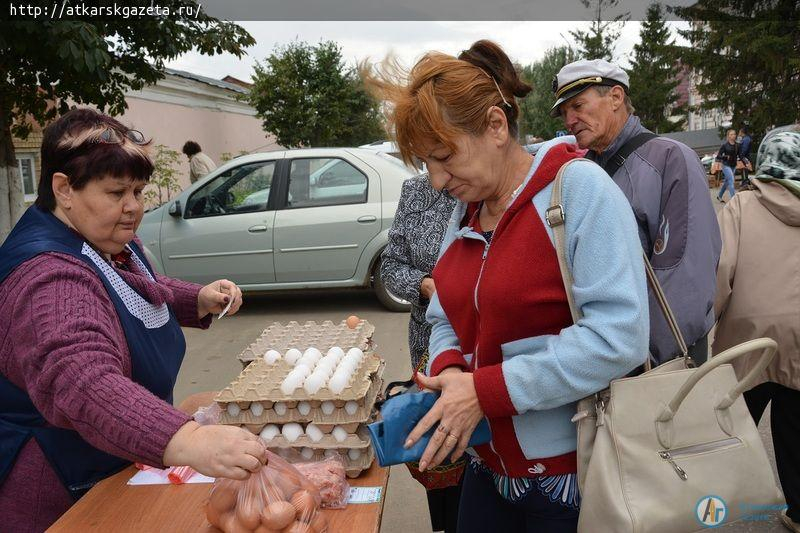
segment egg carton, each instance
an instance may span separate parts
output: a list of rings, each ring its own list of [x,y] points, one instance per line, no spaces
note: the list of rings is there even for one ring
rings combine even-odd
[[[343,449],[364,449],[371,446],[368,430],[365,426],[360,426],[352,433],[348,433],[346,437],[343,441],[337,441],[331,433],[325,433],[320,441],[314,442],[308,435],[304,434],[291,443],[282,435],[278,435],[266,442],[268,448],[272,449],[297,448],[310,448],[314,450]]]
[[[345,320],[336,325],[331,321],[325,321],[319,324],[313,321],[309,321],[304,324],[292,321],[285,325],[275,322],[262,332],[256,341],[245,349],[238,357],[245,367],[252,362],[261,358],[270,348],[284,354],[289,348],[296,348],[302,351],[310,347],[315,347],[324,353],[332,347],[339,346],[346,350],[353,347],[357,347],[366,352],[374,349],[372,338],[375,328],[367,320],[361,320],[357,326],[352,329],[347,326]]]
[[[347,448],[314,449],[313,455],[309,457],[304,457],[301,453],[301,448],[275,448],[270,450],[279,455],[291,463],[301,463],[319,461],[323,460],[327,457],[332,456],[338,453],[341,456],[344,463],[346,474],[348,478],[356,478],[364,471],[369,469],[375,457],[374,451],[371,447],[364,448],[356,459],[352,459]]]
[[[370,419],[375,402],[383,387],[382,377],[385,367],[385,362],[381,361],[376,371],[368,376],[371,382],[365,396],[358,400],[350,400],[356,402],[358,406],[355,412],[351,414],[345,410],[346,400],[333,400],[334,408],[333,413],[327,414],[322,410],[322,400],[309,400],[310,410],[304,414],[300,409],[300,402],[296,401],[286,402],[260,401],[246,402],[235,402],[240,409],[240,414],[233,416],[227,412],[227,404],[221,404],[222,412],[219,423],[236,425],[241,424],[250,425],[281,424],[290,422],[313,423],[321,427],[325,425],[347,425],[363,423]],[[252,406],[256,403],[260,404],[263,410],[259,417],[252,413]],[[276,403],[281,403],[284,405],[276,411]]]
[[[237,403],[241,409],[247,409],[252,402],[293,402],[317,400],[322,401],[359,401],[364,399],[373,383],[372,376],[386,363],[372,352],[367,352],[354,372],[347,387],[340,394],[336,394],[326,387],[321,387],[314,395],[310,395],[300,386],[290,395],[284,394],[280,388],[282,381],[294,366],[281,359],[270,365],[262,358],[256,360],[246,367],[232,383],[218,394],[215,400],[225,410],[229,402]]]

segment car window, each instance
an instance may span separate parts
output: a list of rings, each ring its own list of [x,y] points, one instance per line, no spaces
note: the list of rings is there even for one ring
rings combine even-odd
[[[353,165],[343,159],[333,158],[308,158],[292,160],[290,169],[287,208],[298,208],[363,203],[367,202],[368,182],[367,177]]]
[[[266,210],[271,188],[275,165],[274,161],[244,164],[227,170],[193,193],[187,203],[186,218],[190,218],[225,215]]]

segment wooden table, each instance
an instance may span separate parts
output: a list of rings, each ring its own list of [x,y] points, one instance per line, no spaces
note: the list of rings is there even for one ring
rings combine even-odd
[[[210,525],[205,518],[205,505],[212,484],[130,486],[126,483],[136,472],[136,468],[132,466],[100,482],[83,497],[48,530],[55,533],[96,531],[101,532],[200,532],[209,533],[219,531]],[[347,479],[351,486],[382,487],[382,502],[371,504],[352,504],[341,510],[324,510],[329,526],[328,533],[379,533],[389,474],[389,468],[380,468],[376,462],[357,479]],[[186,412],[193,413],[198,406],[207,405],[215,393],[202,393],[188,398],[179,407]]]

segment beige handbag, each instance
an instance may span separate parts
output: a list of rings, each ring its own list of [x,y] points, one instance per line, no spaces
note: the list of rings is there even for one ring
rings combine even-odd
[[[583,533],[608,532],[653,532],[676,533],[695,531],[737,520],[755,512],[758,506],[779,504],[783,501],[760,436],[741,395],[752,386],[774,355],[777,345],[772,339],[762,338],[746,342],[715,356],[697,369],[688,356],[685,342],[649,261],[643,256],[648,280],[683,356],[651,369],[648,358],[645,374],[611,381],[609,388],[580,401],[573,421],[577,423],[578,480],[582,499],[578,530]],[[565,210],[561,200],[562,172],[571,161],[562,166],[556,178],[546,219],[554,232],[556,249],[573,320],[577,323],[583,316],[572,299],[573,280],[568,266],[564,230]],[[730,363],[733,359],[757,351],[762,351],[759,362],[744,379],[738,381]]]

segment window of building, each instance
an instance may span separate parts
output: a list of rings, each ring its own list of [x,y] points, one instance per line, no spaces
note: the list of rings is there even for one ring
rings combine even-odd
[[[35,174],[35,158],[33,154],[17,154],[17,161],[23,188],[25,202],[31,202],[35,200],[37,195],[36,189],[38,185]]]

